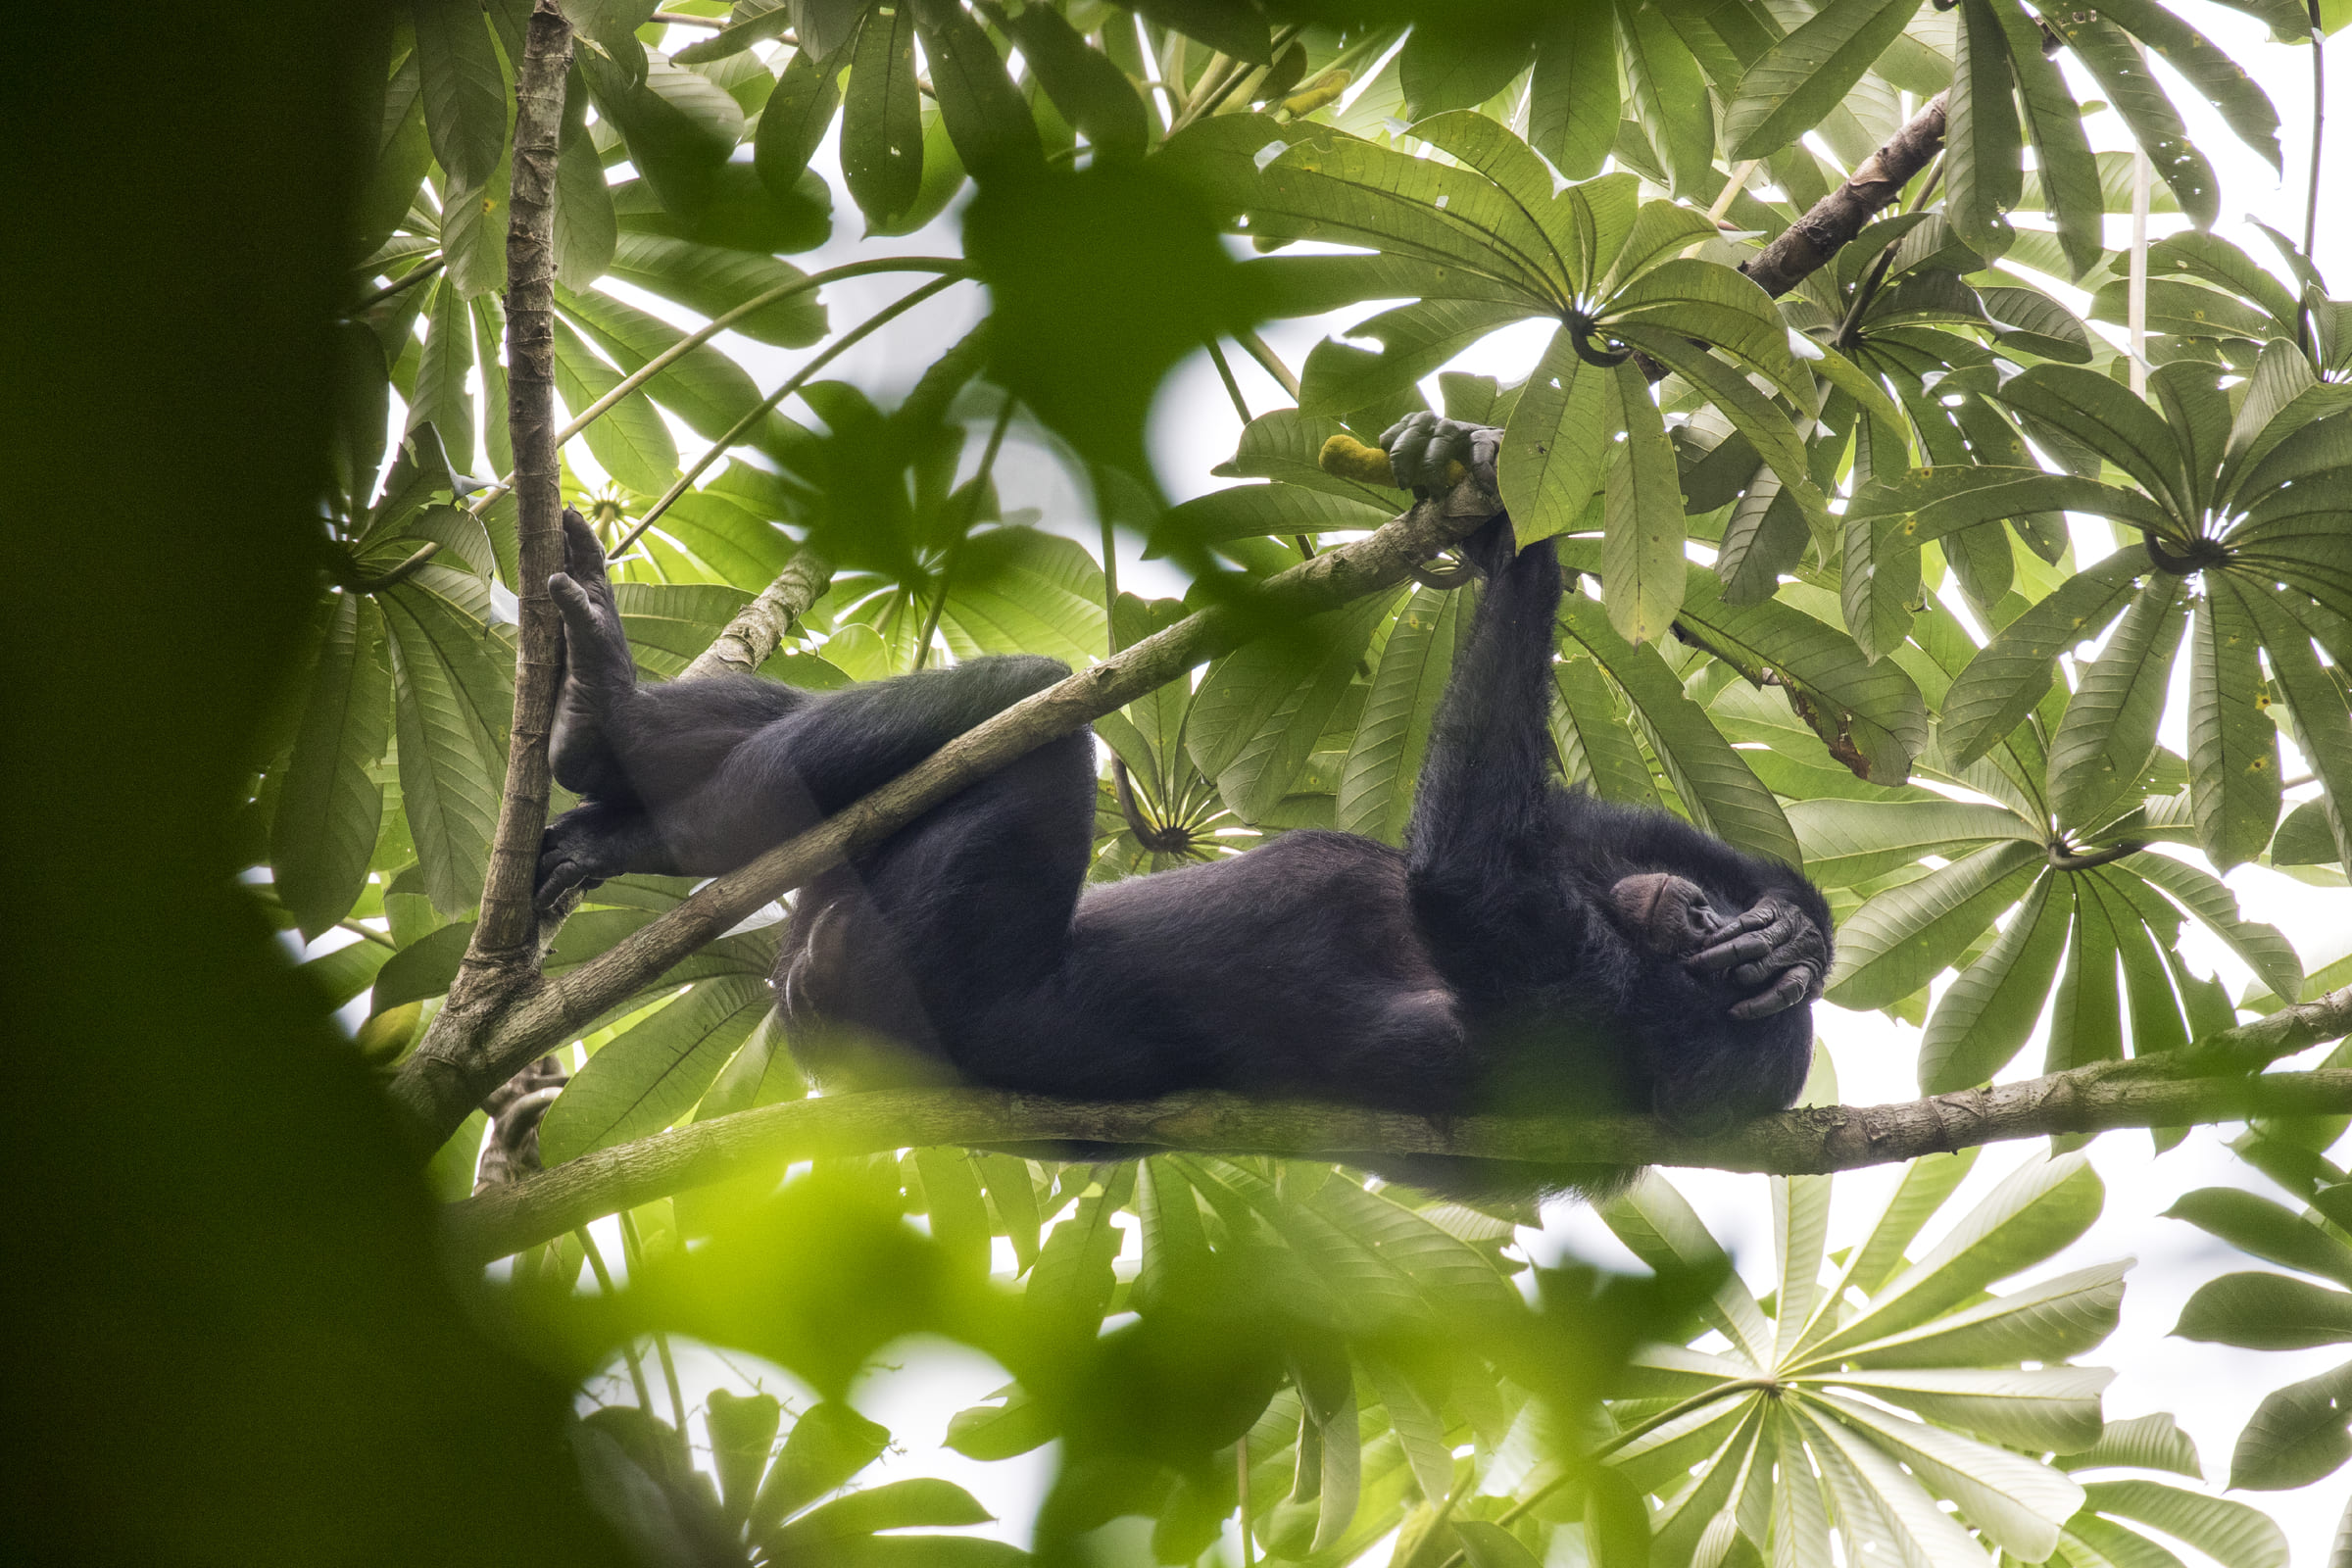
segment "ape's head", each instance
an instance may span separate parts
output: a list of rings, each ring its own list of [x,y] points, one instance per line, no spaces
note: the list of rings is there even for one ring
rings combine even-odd
[[[1686,956],[1703,950],[1711,936],[1725,924],[1730,915],[1713,907],[1703,887],[1690,879],[1667,872],[1649,872],[1622,878],[1611,890],[1613,911],[1630,937],[1646,950],[1664,957]]]

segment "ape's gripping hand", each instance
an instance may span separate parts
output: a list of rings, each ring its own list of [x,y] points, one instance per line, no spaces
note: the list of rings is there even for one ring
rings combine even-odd
[[[1410,415],[1384,432],[1381,440],[1399,487],[1432,491],[1446,490],[1465,476],[1475,476],[1489,491],[1498,493],[1495,465],[1502,429],[1451,420],[1423,410]]]
[[[551,576],[547,587],[564,620],[563,666],[550,740],[550,764],[556,780],[567,789],[589,796],[612,794],[626,787],[604,728],[609,706],[635,688],[636,671],[607,571],[604,551],[582,514],[567,508],[563,514],[566,569]]]
[[[1709,938],[1710,945],[1685,961],[1695,974],[1722,977],[1753,994],[1730,1008],[1731,1016],[1744,1020],[1758,1019],[1820,998],[1830,963],[1829,939],[1807,912],[1780,894],[1768,893],[1746,911],[1716,930]]]

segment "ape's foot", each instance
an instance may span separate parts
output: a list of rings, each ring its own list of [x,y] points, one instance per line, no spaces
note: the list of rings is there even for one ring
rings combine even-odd
[[[607,737],[605,721],[609,708],[635,689],[635,667],[606,567],[605,554],[592,529],[578,512],[568,509],[563,514],[566,570],[551,575],[547,587],[564,620],[563,668],[550,736],[550,766],[558,782],[580,794],[610,794],[626,787]]]
[[[545,827],[537,869],[535,903],[542,911],[553,908],[567,893],[592,890],[609,878],[624,874],[646,829],[643,814],[592,802],[561,815]]]
[[[1489,490],[1498,492],[1495,466],[1502,429],[1447,419],[1424,410],[1406,416],[1384,433],[1381,440],[1398,486],[1425,491],[1446,491],[1465,477],[1474,477]]]
[[[1721,977],[1752,994],[1730,1008],[1731,1016],[1745,1020],[1760,1018],[1820,998],[1829,966],[1830,949],[1826,936],[1801,908],[1777,895],[1768,895],[1748,910],[1717,929],[1706,948],[1686,960],[1692,972]]]

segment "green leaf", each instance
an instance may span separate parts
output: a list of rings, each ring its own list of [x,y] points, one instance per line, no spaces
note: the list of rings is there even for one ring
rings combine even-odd
[[[1679,38],[1659,7],[1616,0],[1621,59],[1631,89],[1638,122],[1658,144],[1669,169],[1676,195],[1703,200],[1713,192],[1708,182],[1715,151],[1715,130],[1708,87],[1690,47]]]
[[[1056,1223],[1049,1234],[1029,1277],[1025,1300],[1032,1317],[1051,1334],[1069,1339],[1091,1341],[1097,1333],[1115,1285],[1112,1265],[1122,1244],[1122,1234],[1112,1220],[1133,1181],[1132,1165],[1112,1180],[1119,1191],[1089,1190],[1072,1214]]]
[[[1830,1000],[1851,1008],[1885,1007],[1914,993],[1960,956],[1993,919],[2023,893],[2043,859],[2038,844],[2011,841],[1984,846],[1921,878],[1879,893],[1848,917],[1838,933],[1838,951],[1828,988]]]
[[[2044,875],[1989,949],[1952,982],[1930,1016],[1919,1054],[1918,1071],[1922,1095],[1942,1094],[1986,1083],[2021,1051],[2039,1018],[2058,969],[2075,902],[2070,878]]]
[[[1529,91],[1529,142],[1571,180],[1585,180],[1598,174],[1614,140],[1621,108],[1614,36],[1607,10],[1596,5],[1564,6],[1544,20],[1539,30]]]
[[[677,477],[678,456],[669,430],[641,389],[627,394],[585,428],[583,435],[596,461],[619,483],[642,494],[659,495]],[[618,386],[623,375],[596,356],[570,325],[558,319],[555,335],[555,363],[558,390],[569,411],[582,412]]]
[[[1352,681],[1376,627],[1395,606],[1398,595],[1394,591],[1374,595],[1307,622],[1298,632],[1311,640],[1302,650],[1280,638],[1250,643],[1211,667],[1195,694],[1184,728],[1185,745],[1198,768],[1216,783],[1227,804],[1247,821],[1262,821],[1292,790]]]
[[[565,286],[583,290],[610,268],[617,240],[617,218],[602,161],[585,127],[566,129],[560,146],[553,233],[558,277]]]
[[[595,51],[582,51],[575,57],[602,115],[624,138],[632,164],[670,214],[691,214],[710,202],[718,192],[718,179],[743,130],[744,110],[725,89],[701,73],[679,68],[657,55],[649,56],[642,81]]]
[[[2183,1306],[2174,1333],[2183,1338],[2266,1350],[2297,1349],[2352,1342],[2352,1294],[2277,1274],[2244,1272],[2224,1275],[2201,1286]]]
[[[389,633],[400,785],[430,901],[444,914],[456,915],[477,903],[505,776],[512,654],[485,622],[488,595],[472,579],[430,565],[380,597]]]
[[[1554,684],[1560,700],[1553,711],[1553,733],[1562,755],[1564,769],[1571,782],[1586,782],[1601,799],[1656,808],[1660,806],[1651,777],[1621,705],[1596,664],[1588,657],[1564,659],[1553,665]]]
[[[2006,37],[2010,66],[2016,76],[2024,111],[2024,127],[2034,149],[2039,199],[2033,204],[2051,212],[2072,278],[2081,278],[2102,256],[2104,200],[2099,168],[2082,129],[2080,109],[2055,62],[2042,56],[2040,29],[2016,0],[1991,0],[1991,8]],[[2021,190],[2020,205],[2028,205]]]
[[[1148,109],[1129,78],[1105,55],[1088,45],[1078,31],[1049,6],[1025,6],[1019,16],[1007,18],[992,7],[990,16],[1019,45],[1023,58],[1054,104],[1102,158],[1141,159],[1148,147],[1151,126]]]
[[[1638,644],[1666,636],[1682,604],[1689,567],[1684,556],[1685,524],[1676,456],[1644,376],[1629,362],[1614,368],[1614,426],[1625,430],[1628,438],[1607,468],[1604,497],[1604,595],[1612,625],[1627,641]]]
[[[1855,1389],[1912,1410],[1938,1424],[1962,1428],[2022,1449],[2072,1452],[2096,1443],[2101,1433],[2100,1394],[2116,1375],[2111,1369],[2065,1366],[2031,1368],[1844,1371],[1822,1375],[1821,1381]]]
[[[841,141],[841,165],[852,195],[868,220],[869,231],[890,226],[912,206],[922,185],[924,154],[920,105],[913,63],[915,31],[912,6],[901,2],[893,11],[870,11],[858,35],[852,64]]]
[[[1899,784],[1907,777],[1913,758],[1927,749],[1929,734],[1926,702],[1910,676],[1895,662],[1869,663],[1849,638],[1791,605],[1769,600],[1738,610],[1722,605],[1710,574],[1691,566],[1679,620],[1686,636],[1758,685],[1773,676],[1793,708],[1840,762],[1882,784]]]
[[[1594,493],[1602,485],[1612,448],[1609,411],[1613,382],[1607,372],[1586,364],[1576,353],[1569,328],[1556,330],[1544,355],[1529,378],[1506,427],[1496,470],[1500,492],[1522,545],[1576,528]]]
[[[2279,1389],[2264,1398],[2240,1435],[2231,1458],[2230,1487],[2265,1491],[2287,1490],[2307,1485],[2331,1473],[2352,1455],[2352,1434],[2345,1427],[2352,1419],[2352,1361],[2330,1371]]]
[[[1539,1560],[1529,1548],[1500,1526],[1482,1520],[1458,1520],[1452,1527],[1471,1568],[1539,1568]]]
[[[2103,1184],[2080,1152],[2047,1159],[2030,1159],[2007,1177],[1920,1260],[1896,1276],[1867,1310],[1810,1349],[1816,1357],[1850,1349],[1929,1322],[2003,1278],[2043,1261],[2079,1238],[2097,1217],[2103,1199]]]
[[[2133,857],[2117,868],[2153,884],[2189,910],[2210,930],[2231,948],[2276,994],[2294,1001],[2303,991],[2303,973],[2294,950],[2274,926],[2242,918],[2235,897],[2224,883],[2202,868],[2172,857],[2152,853]]]
[[[984,30],[957,0],[910,0],[942,115],[963,166],[981,178],[1042,169],[1044,153],[1035,119]]]
[[[277,802],[271,836],[271,867],[276,895],[294,916],[306,942],[315,940],[348,914],[364,889],[382,812],[382,790],[368,771],[383,755],[390,730],[391,681],[385,654],[382,612],[368,596],[347,592],[335,599]]]
[[[1823,1419],[1809,1401],[1795,1409],[1795,1418],[1807,1432],[1807,1444],[1838,1499],[1840,1520],[1851,1531],[1865,1518],[1878,1526],[1879,1549],[1906,1563],[1917,1562],[1935,1568],[1956,1568],[1983,1560],[1981,1549],[1953,1516],[1939,1509],[1936,1497],[1889,1454],[1840,1421]]]
[[[1564,629],[1605,670],[1631,702],[1636,718],[1688,812],[1697,825],[1734,846],[1794,866],[1801,862],[1797,841],[1776,800],[1690,696],[1653,647],[1630,645],[1617,635],[1600,604],[1571,593],[1561,611]]]
[[[470,314],[461,293],[446,276],[432,285],[433,299],[427,313],[428,328],[409,401],[409,430],[430,422],[439,436],[452,467],[464,473],[473,466],[474,413],[468,383],[474,358]]]
[[[771,1000],[764,982],[753,977],[720,977],[697,984],[598,1050],[545,1113],[539,1135],[542,1160],[550,1166],[663,1130],[689,1110],[766,1012]]]
[[[1937,1367],[1959,1365],[2012,1365],[2026,1359],[2052,1361],[2092,1348],[2112,1334],[2120,1318],[2124,1275],[2132,1264],[2127,1259],[2075,1271],[1931,1320],[1922,1326],[1850,1348],[1851,1362],[1864,1367]]]
[[[2133,603],[2096,660],[2083,671],[2050,744],[2050,784],[2053,808],[2063,827],[2085,828],[2098,824],[2137,782],[2153,753],[2174,656],[2187,615],[2180,579],[2158,573]]]
[[[1153,559],[1231,540],[1280,534],[1373,530],[1390,520],[1396,509],[1290,484],[1263,484],[1233,487],[1195,497],[1170,510],[1154,527],[1145,558]]]
[[[2240,65],[2178,16],[2152,0],[2120,0],[2107,8],[2106,17],[2126,28],[2184,77],[2221,116],[2237,137],[2278,172],[2282,169],[2278,114],[2268,98]]]
[[[1734,160],[1758,159],[1781,149],[1812,129],[1843,100],[1919,9],[1919,0],[1832,0],[1748,67],[1724,117],[1723,134],[1727,155]]]
[[[774,258],[655,234],[623,231],[617,240],[612,275],[714,318],[769,290],[807,276],[802,270]],[[784,298],[744,318],[730,328],[758,341],[785,347],[805,347],[820,339],[826,332],[826,312],[812,290]]]
[[[2204,1552],[2225,1568],[2287,1568],[2289,1557],[2287,1539],[2278,1525],[2260,1510],[2232,1500],[2205,1495],[2149,1480],[2128,1479],[2086,1484],[2086,1506],[2100,1513],[2143,1522]]]
[[[472,0],[411,0],[425,123],[435,157],[456,186],[477,188],[487,183],[501,163],[508,135],[508,89],[481,7]]]
[[[2309,631],[2276,595],[2258,588],[2239,596],[2257,622],[2273,674],[2292,712],[2299,748],[2323,785],[2322,801],[2341,858],[2352,864],[2352,715],[2347,714],[2342,691],[2315,660]]]
[[[2194,1443],[2169,1413],[2160,1412],[2126,1420],[2106,1422],[2094,1446],[2077,1452],[2059,1454],[2053,1462],[2070,1471],[2113,1467],[2161,1469],[2202,1480],[2203,1475]]]
[[[738,1396],[724,1389],[713,1389],[705,1411],[722,1500],[732,1521],[739,1525],[749,1510],[767,1463],[780,1425],[781,1403],[773,1395]]]
[[[992,1203],[1015,1255],[1016,1273],[1028,1271],[1039,1257],[1041,1221],[1036,1193],[1027,1161],[1014,1155],[981,1152],[975,1155]]]
[[[986,1461],[1001,1460],[1030,1451],[1053,1440],[1057,1432],[1046,1407],[1033,1400],[1015,1385],[1005,1395],[1003,1405],[977,1405],[958,1411],[949,1419],[943,1445],[968,1458]]]
[[[766,1538],[765,1554],[777,1560],[817,1560],[829,1557],[832,1546],[849,1539],[882,1531],[923,1526],[952,1527],[990,1523],[996,1518],[961,1487],[936,1477],[919,1477],[869,1486],[816,1506]]]
[[[2150,570],[2144,559],[2123,551],[2079,573],[2009,623],[1960,673],[1944,696],[1938,741],[1948,760],[1962,767],[1986,754],[2032,713],[2051,687],[2058,654],[2099,634],[2134,592],[2139,578]]]
[[[1721,361],[1680,333],[1651,324],[1620,322],[1611,326],[1611,334],[1679,373],[1714,405],[1777,475],[1804,513],[1809,528],[1820,533],[1830,527],[1826,504],[1808,469],[1806,449],[1787,415],[1749,382],[1746,373]]]
[[[796,50],[784,68],[760,117],[754,144],[754,168],[762,183],[779,200],[792,196],[833,119],[840,102],[840,63],[820,61],[806,47]]]
[[[1328,337],[1310,352],[1300,377],[1299,414],[1309,417],[1338,417],[1374,406],[1413,387],[1419,380],[1502,326],[1535,314],[1527,303],[1503,304],[1470,300],[1432,299],[1379,314],[1348,329],[1348,336],[1375,339],[1384,346],[1377,354]]]
[[[2044,13],[2044,21],[2073,50],[2122,117],[2154,167],[2197,227],[2210,229],[2219,212],[2219,183],[2208,161],[2192,144],[2179,117],[2129,34],[2097,11]]]
[[[1846,1428],[1862,1435],[1941,1495],[1955,1500],[1963,1516],[1991,1543],[2022,1559],[2045,1558],[2057,1545],[2060,1527],[2082,1507],[2082,1488],[2063,1473],[2021,1455],[1923,1423],[1897,1419],[1858,1400],[1832,1395],[1816,1396],[1816,1407],[1838,1413]]]
[[[1401,842],[1431,726],[1459,647],[1467,638],[1471,618],[1463,592],[1419,588],[1398,612],[1380,655],[1359,723],[1348,751],[1338,793],[1338,819],[1343,829],[1394,844]]]
[[[1102,573],[1091,555],[1073,541],[1029,527],[999,527],[968,537],[949,585],[940,619],[941,632],[960,660],[986,653],[1042,653],[1077,665],[1090,662],[1104,645]]]
[[[1698,258],[1677,257],[1645,270],[1616,290],[1594,314],[1612,332],[1621,325],[1643,324],[1668,328],[1718,347],[1759,368],[1794,397],[1802,390],[1793,378],[1788,329],[1771,298],[1755,283],[1732,268]]]
[[[1446,111],[1471,110],[1496,95],[1527,68],[1529,47],[1525,34],[1511,28],[1487,28],[1476,25],[1439,26],[1415,26],[1398,57],[1398,76],[1410,114],[1417,118]]]
[[[2268,711],[2267,690],[2257,655],[2258,629],[2230,577],[2217,573],[2207,579],[2207,594],[2197,610],[2189,650],[2191,684],[2187,723],[2191,797],[2201,843],[2218,868],[2225,870],[2261,855],[2271,841],[2279,813],[2281,787],[2276,723]]]
[[[391,956],[375,972],[369,1011],[373,1014],[445,994],[454,980],[474,929],[471,920],[440,927],[410,943]]]
[[[2012,93],[2008,40],[1988,0],[1961,0],[1953,84],[1949,95],[1945,142],[1946,215],[1959,238],[1984,258],[1996,257],[2007,248],[2009,224],[2005,214],[2016,207],[2022,193],[2022,136]]]
[[[1988,840],[2016,839],[2039,842],[2032,825],[2002,807],[1937,799],[1908,802],[1820,800],[1791,802],[1787,808],[1788,818],[1803,848],[1806,875],[1820,886],[1832,888],[1857,886],[1931,855],[1947,857],[1957,849],[1977,847]]]
[[[846,1404],[828,1400],[811,1406],[799,1416],[760,1488],[750,1512],[748,1531],[758,1541],[781,1521],[845,1483],[883,1453],[890,1444],[890,1430],[866,1419]]]
[[[2040,365],[2009,379],[1991,394],[1996,400],[2074,437],[2124,470],[2168,511],[2176,528],[2187,527],[2197,513],[2180,443],[2155,411],[2120,383],[2094,369],[2061,365]]]
[[[2165,1217],[2184,1220],[2265,1261],[2319,1275],[2352,1288],[2352,1249],[2318,1225],[2270,1200],[2240,1189],[2216,1187],[2190,1191],[2166,1211]]]

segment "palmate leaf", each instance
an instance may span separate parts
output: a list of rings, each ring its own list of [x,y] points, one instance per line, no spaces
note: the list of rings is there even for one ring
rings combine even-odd
[[[582,432],[593,457],[618,482],[643,494],[656,495],[666,489],[678,472],[678,457],[673,436],[641,389],[626,395]],[[555,366],[559,392],[569,410],[583,411],[618,386],[622,374],[597,357],[567,322],[556,322]]]
[[[1339,417],[1374,406],[1405,390],[1497,328],[1538,313],[1529,304],[1432,299],[1385,312],[1349,328],[1349,336],[1372,338],[1383,344],[1378,354],[1328,337],[1310,352],[1300,377],[1299,413],[1303,416]]]
[[[1690,567],[1684,557],[1685,522],[1676,457],[1644,376],[1629,362],[1614,368],[1613,425],[1624,430],[1626,438],[1607,468],[1604,486],[1604,600],[1613,627],[1630,642],[1639,644],[1667,634],[1682,604]]]
[[[967,538],[949,583],[939,623],[951,649],[962,660],[984,653],[1040,652],[1075,664],[1094,659],[1104,645],[1102,572],[1092,556],[1074,542],[1034,528],[995,527]]]
[[[2062,825],[2077,828],[2094,827],[2138,780],[2152,755],[2174,655],[2186,621],[2180,579],[2158,573],[2135,599],[2098,658],[2083,672],[2049,746],[2051,802]]]
[[[1472,616],[1462,592],[1422,588],[1405,603],[1389,631],[1373,672],[1371,689],[1348,752],[1338,794],[1338,819],[1342,829],[1392,843],[1400,843],[1436,708],[1460,646],[1466,641]]]
[[[2007,40],[2010,64],[2020,88],[2025,129],[2034,148],[2038,193],[2032,201],[2021,189],[2019,206],[2041,206],[2051,213],[2068,266],[2066,275],[2079,278],[2098,263],[2103,247],[2101,217],[2104,203],[2099,167],[2082,128],[2081,111],[2056,65],[2041,54],[2041,32],[2017,0],[1990,0],[1991,9]]]
[[[2341,690],[2320,665],[2314,654],[2310,632],[2278,599],[2258,588],[2239,597],[2254,618],[2276,680],[2294,718],[2297,743],[2323,785],[2321,801],[2340,856],[2352,864],[2352,715],[2347,714]]]
[[[714,318],[771,289],[806,276],[801,270],[770,256],[703,244],[666,235],[623,230],[617,239],[612,270],[612,275]],[[826,312],[812,291],[787,297],[747,316],[731,328],[758,341],[783,347],[804,347],[820,339],[826,332]]]
[[[1825,887],[1846,887],[1865,883],[1929,855],[1947,856],[1958,849],[1974,849],[1988,841],[2011,839],[2038,843],[2040,836],[2032,824],[1997,806],[1936,799],[1908,802],[1797,800],[1787,807],[1788,817],[1803,848],[1808,878]]]
[[[2017,901],[2043,860],[2039,844],[2008,840],[1984,846],[1923,877],[1876,895],[1842,924],[1828,991],[1829,998],[1840,1005],[1861,1008],[1887,1006],[1915,992],[1958,957],[2000,910]]]
[[[1639,725],[1686,809],[1697,825],[1736,846],[1793,865],[1800,863],[1800,849],[1776,799],[1692,701],[1653,647],[1630,645],[1617,635],[1601,606],[1575,594],[1562,604],[1562,628],[1609,676],[1626,697]]]
[[[2090,1482],[2084,1488],[2086,1511],[2146,1524],[2206,1553],[2226,1568],[2288,1568],[2288,1541],[2278,1525],[2259,1510],[2235,1500],[2212,1497],[2155,1481],[2137,1478]]]
[[[390,739],[391,683],[381,612],[368,595],[346,592],[334,600],[277,804],[271,834],[271,870],[275,890],[307,941],[314,941],[350,911],[365,886],[382,810],[382,790],[368,774]]]
[[[692,1107],[768,1009],[772,1000],[764,981],[751,976],[724,976],[700,982],[597,1051],[548,1110],[540,1125],[541,1158],[550,1165],[649,1135],[671,1124]]]
[[[1958,236],[1981,256],[1996,259],[2007,247],[2009,224],[2005,215],[2017,205],[2021,192],[2021,129],[2012,93],[2008,39],[1988,0],[1960,0],[1953,83],[1948,100],[1944,162],[1949,190],[1944,212]]]
[[[1585,784],[1602,799],[1655,808],[1660,805],[1652,778],[1617,696],[1592,660],[1582,656],[1559,661],[1552,668],[1559,701],[1552,710],[1552,729],[1569,782]]]
[[[1537,38],[1536,59],[1529,85],[1529,142],[1570,180],[1588,179],[1599,172],[1613,142],[1621,108],[1614,30],[1608,11],[1598,6],[1563,7],[1547,18]]]
[[[2064,949],[2075,899],[2071,877],[2042,875],[1991,947],[1953,981],[1929,1018],[1917,1064],[1922,1095],[1941,1094],[1987,1082],[2023,1049],[2040,1015]]]
[[[1728,155],[1735,159],[1758,158],[1777,151],[1809,130],[1837,107],[1919,9],[1918,0],[1833,0],[1748,67],[1725,115],[1722,132]]]
[[[1396,606],[1397,595],[1392,590],[1311,620],[1300,630],[1309,640],[1302,649],[1272,638],[1253,643],[1214,664],[1195,694],[1184,729],[1184,743],[1195,764],[1215,781],[1226,803],[1247,821],[1262,820],[1292,789],[1346,694],[1377,626]]]
[[[507,727],[511,720],[511,650],[488,626],[488,593],[473,579],[429,564],[381,597],[389,637],[401,791],[429,897],[436,909],[455,916],[477,902],[505,775]]]
[[[2065,40],[2122,117],[2158,173],[2198,228],[2210,228],[2219,213],[2219,183],[2208,160],[2193,146],[2177,113],[2127,32],[2104,15],[2086,10],[2080,18],[2065,10],[2044,16],[2045,23]]]
[[[1558,329],[1522,392],[1506,428],[1496,471],[1500,492],[1522,546],[1577,527],[1604,479],[1612,448],[1610,416],[1614,384],[1610,371],[1586,363],[1576,352],[1569,328]]]
[[[2197,605],[2189,655],[2191,681],[2188,713],[2188,755],[2193,802],[2202,845],[2217,866],[2225,871],[2263,853],[2278,823],[2281,795],[2277,727],[2270,713],[2258,657],[2256,624],[2229,574],[2215,573],[2207,579],[2207,597]]]
[[[2051,688],[2057,655],[2100,633],[2130,600],[2149,568],[2128,552],[2121,552],[2078,574],[2013,620],[1955,677],[1942,705],[1938,741],[1949,760],[1961,766],[1983,756],[2026,719]]]

